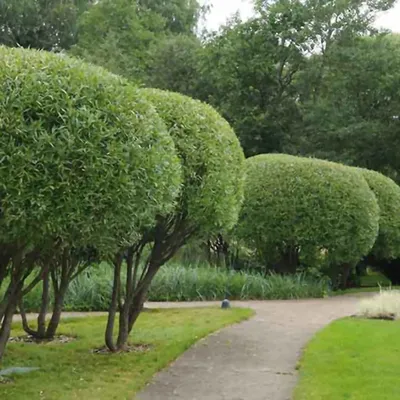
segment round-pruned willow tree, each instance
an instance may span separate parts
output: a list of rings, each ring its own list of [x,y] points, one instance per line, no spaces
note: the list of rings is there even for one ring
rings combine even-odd
[[[342,165],[320,160],[276,154],[272,155],[260,155],[247,159],[246,165],[245,197],[236,234],[258,252],[261,262],[279,273],[293,273],[301,264],[305,266],[320,265],[321,260],[332,268],[344,268],[346,276],[350,267],[355,265],[363,256],[367,255],[373,246],[378,233],[379,209],[376,198],[365,180],[357,171]]]
[[[373,248],[364,261],[364,264],[379,268],[394,284],[400,284],[400,187],[391,179],[375,171],[364,169],[358,169],[362,174],[371,189],[374,193],[377,199],[380,211],[379,228],[379,233]]]
[[[7,284],[4,297],[0,301],[0,358],[3,353],[9,333],[12,316],[23,295],[51,271],[56,283],[62,285],[56,276],[62,275],[63,285],[79,271],[79,258],[71,260],[71,254],[79,254],[81,249],[95,248],[97,252],[106,255],[115,253],[116,249],[127,243],[131,243],[142,229],[153,224],[156,216],[171,212],[180,189],[182,174],[174,144],[164,124],[152,106],[137,89],[124,80],[104,70],[65,56],[38,51],[0,47],[0,286]],[[50,265],[60,254],[62,259],[62,271],[58,275]]]
[[[124,297],[125,301],[120,310],[119,334],[116,342],[113,341],[111,323],[107,335],[107,346],[114,351],[122,349],[126,345],[128,336],[141,311],[145,297],[152,280],[161,267],[190,239],[205,237],[222,232],[231,228],[236,224],[243,196],[244,156],[238,139],[228,123],[210,106],[180,94],[151,89],[143,89],[140,94],[153,104],[166,126],[174,142],[183,169],[183,183],[181,193],[173,211],[158,216],[155,227],[144,232],[140,241],[130,248],[127,255],[127,271]],[[150,247],[149,254],[140,267],[140,257],[143,249],[146,245]],[[120,279],[115,277],[114,290]],[[112,314],[109,319],[114,320]]]

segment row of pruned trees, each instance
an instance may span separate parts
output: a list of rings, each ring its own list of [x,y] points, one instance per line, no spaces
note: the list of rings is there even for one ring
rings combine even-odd
[[[128,337],[142,309],[148,287],[158,270],[191,238],[207,237],[235,225],[239,213],[243,192],[244,157],[238,140],[227,122],[211,107],[183,96],[161,91],[137,88],[125,80],[102,69],[65,56],[45,52],[0,47],[0,122],[2,134],[0,140],[0,289],[4,294],[0,301],[0,360],[3,355],[10,333],[12,318],[19,305],[23,316],[23,298],[36,284],[43,284],[42,304],[36,329],[32,329],[23,317],[24,327],[31,334],[39,338],[50,338],[55,335],[60,318],[65,294],[71,281],[95,261],[105,260],[114,267],[114,279],[105,342],[111,351],[122,351],[127,345]],[[45,316],[49,308],[49,294],[52,290],[55,298],[48,323]],[[114,325],[118,314],[118,339],[114,340]]]

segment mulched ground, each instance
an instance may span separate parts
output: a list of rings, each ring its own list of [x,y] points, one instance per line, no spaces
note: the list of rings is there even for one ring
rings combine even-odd
[[[151,345],[145,344],[131,344],[133,345],[128,345],[126,349],[125,350],[120,352],[129,353],[143,353],[149,351],[152,347]],[[97,354],[112,354],[112,353],[106,346],[100,348],[94,349],[93,348],[92,353]]]
[[[77,339],[74,337],[63,335],[58,335],[54,337],[55,338],[50,340],[48,339],[38,339],[30,335],[25,335],[23,336],[10,337],[9,340],[10,343],[19,343],[40,344],[46,344],[50,343],[55,344],[64,344],[69,343]]]

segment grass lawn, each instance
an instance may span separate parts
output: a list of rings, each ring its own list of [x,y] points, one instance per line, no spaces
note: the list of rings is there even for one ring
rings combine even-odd
[[[386,277],[382,274],[380,272],[370,271],[370,272],[366,274],[367,275],[361,277],[361,286],[364,287],[375,287],[380,285],[383,286],[389,286],[391,285],[391,281]]]
[[[347,319],[336,321],[315,336],[306,349],[300,365],[300,381],[295,391],[294,400],[396,400],[400,399],[399,373],[400,369],[400,342],[399,338],[400,322],[356,319]]]
[[[148,352],[119,354],[93,354],[91,350],[102,346],[104,342],[104,330],[106,319],[102,317],[66,320],[61,324],[60,334],[76,335],[78,340],[65,344],[9,344],[2,367],[13,366],[29,366],[42,368],[40,370],[24,375],[13,376],[13,383],[0,384],[0,400],[24,400],[31,399],[62,400],[81,399],[90,400],[131,399],[150,380],[154,373],[166,366],[199,339],[227,325],[246,319],[254,313],[250,310],[242,309],[221,310],[216,308],[202,308],[202,309],[156,310],[142,314],[133,333],[132,343],[147,344],[152,346]],[[12,332],[13,336],[22,334],[20,327],[16,326]]]

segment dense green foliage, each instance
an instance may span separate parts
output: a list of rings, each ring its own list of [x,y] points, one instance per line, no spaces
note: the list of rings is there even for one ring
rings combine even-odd
[[[201,98],[215,106],[232,125],[239,137],[247,155],[251,155],[282,150],[284,139],[297,123],[299,118],[299,112],[296,106],[292,81],[294,75],[305,61],[300,48],[292,43],[283,43],[280,38],[281,25],[260,19],[255,19],[244,23],[237,21],[225,27],[206,42],[200,63],[200,84],[196,93]]]
[[[177,194],[180,181],[180,166],[174,151],[174,146],[163,124],[150,105],[143,100],[137,90],[123,80],[100,69],[69,58],[48,53],[1,47],[0,52],[0,94],[1,154],[0,179],[2,183],[0,233],[1,243],[8,243],[23,240],[33,245],[44,240],[61,239],[64,243],[77,246],[93,245],[109,247],[130,239],[132,233],[153,221],[156,214],[169,211]]]
[[[147,86],[175,92],[196,97],[198,95],[196,79],[200,74],[198,61],[203,51],[200,40],[193,36],[178,35],[176,36],[171,36],[159,41],[150,47],[149,52],[148,70],[145,82]]]
[[[337,63],[332,57],[335,48],[351,47],[358,37],[373,34],[373,22],[377,12],[392,7],[393,1],[342,1],[328,0],[322,4],[315,1],[280,0],[272,1],[256,0],[258,15],[248,21],[233,19],[216,34],[210,36],[205,43],[203,55],[199,60],[201,74],[199,75],[198,96],[216,106],[232,125],[240,138],[247,155],[271,152],[299,152],[304,136],[309,142],[314,140],[314,134],[324,140],[325,132],[321,135],[320,124],[328,130],[336,128],[326,123],[334,117],[336,105],[350,116],[355,117],[359,111],[342,100],[342,90],[337,89],[335,72],[330,75],[333,65],[343,72],[339,81],[348,81],[355,90],[350,94],[353,103],[359,100],[363,86],[369,86],[376,95],[375,99],[384,103],[385,96],[395,91],[387,87],[382,91],[373,90],[374,83],[366,76],[382,74],[382,81],[395,78],[398,74],[387,72],[378,64],[371,66],[370,55],[361,56],[355,63],[351,49],[348,53],[348,62]],[[318,115],[309,125],[310,116],[316,103],[325,96],[325,91],[332,92],[332,97],[326,105],[327,116]],[[335,123],[344,127],[349,126],[349,120],[337,119]],[[384,58],[393,60],[397,56],[386,54]],[[307,148],[306,153],[321,150],[317,148]],[[329,152],[328,143],[322,150]]]
[[[91,0],[19,0],[15,1],[5,0],[0,0],[0,44],[15,47],[20,47],[42,49],[52,51],[57,51],[70,48],[76,42],[77,26],[78,18],[91,2]]]
[[[154,67],[152,66],[154,58],[159,59],[158,53],[163,51],[162,42],[178,35],[183,35],[194,38],[194,31],[203,9],[196,0],[171,0],[167,2],[159,0],[104,0],[95,3],[82,15],[78,22],[78,42],[72,50],[73,54],[81,56],[89,61],[107,68],[113,72],[129,78],[136,82],[151,82]]]
[[[357,171],[341,165],[315,159],[300,158],[286,155],[260,155],[248,159],[246,167],[245,198],[237,231],[238,235],[259,251],[259,256],[270,265],[277,264],[277,269],[289,272],[296,268],[300,260],[307,266],[318,265],[318,260],[322,260],[328,265],[352,264],[358,262],[363,256],[368,254],[374,244],[378,231],[379,209],[376,199],[366,182]]]
[[[400,58],[398,34],[378,34],[374,22],[379,12],[391,9],[395,0],[326,1],[323,5],[313,0],[299,1],[295,0],[253,1],[258,13],[247,21],[232,17],[218,32],[196,35],[201,20],[207,13],[208,7],[196,0],[105,0],[98,2],[86,0],[24,0],[0,2],[0,42],[8,45],[59,50],[72,48],[72,53],[146,86],[176,91],[210,103],[224,116],[236,131],[247,155],[274,152],[308,155],[372,169],[388,174],[396,180],[400,169],[396,136],[399,124],[398,112],[399,96],[398,91]]]
[[[400,35],[390,34],[373,37],[363,37],[345,44],[332,46],[324,71],[323,80],[316,97],[312,94],[310,84],[314,79],[317,57],[310,61],[309,69],[303,72],[301,79],[303,98],[303,115],[304,135],[296,138],[291,151],[312,155],[380,171],[397,180],[400,167],[397,155],[398,151],[396,138],[400,123],[398,110],[400,99],[397,89],[400,81]]]
[[[237,221],[243,195],[244,155],[236,136],[229,125],[212,107],[179,94],[152,89],[142,89],[141,94],[154,105],[157,111],[164,121],[174,142],[183,166],[184,182],[180,201],[175,211],[176,215],[182,216],[188,226],[195,230],[197,234],[205,234],[209,236],[215,233],[232,228]]]
[[[395,138],[399,123],[398,112],[399,97],[398,93],[400,57],[398,34],[377,34],[374,24],[377,14],[394,6],[394,0],[326,1],[323,5],[313,0],[300,2],[295,0],[254,1],[258,13],[247,21],[232,17],[219,31],[196,36],[199,22],[207,13],[208,7],[195,0],[123,0],[94,2],[86,0],[25,0],[16,2],[0,1],[0,42],[8,45],[52,49],[69,49],[73,44],[72,53],[146,86],[176,91],[210,103],[227,119],[238,135],[247,155],[274,152],[308,155],[372,169],[388,174],[396,180],[400,169]]]
[[[361,171],[369,186],[374,193],[377,199],[380,211],[379,224],[379,234],[371,252],[374,257],[381,260],[387,260],[400,257],[400,187],[392,180],[377,172],[363,169]]]

